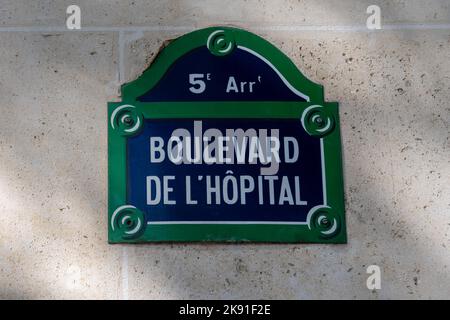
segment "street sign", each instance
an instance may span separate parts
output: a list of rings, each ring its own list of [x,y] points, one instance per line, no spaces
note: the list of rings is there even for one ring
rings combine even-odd
[[[304,77],[291,61],[278,49],[258,36],[240,29],[225,27],[212,27],[192,32],[173,41],[159,53],[149,68],[136,80],[122,86],[122,101],[108,103],[109,219],[109,243],[188,241],[246,242],[291,242],[346,243],[338,103],[324,101],[323,88]]]

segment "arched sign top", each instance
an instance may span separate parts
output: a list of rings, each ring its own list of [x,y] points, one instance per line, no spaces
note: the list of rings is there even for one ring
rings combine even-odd
[[[278,101],[323,102],[323,87],[307,79],[287,56],[269,42],[254,34],[240,29],[228,27],[212,27],[189,33],[174,40],[160,52],[151,65],[139,78],[122,86],[123,101],[156,102],[219,101]]]

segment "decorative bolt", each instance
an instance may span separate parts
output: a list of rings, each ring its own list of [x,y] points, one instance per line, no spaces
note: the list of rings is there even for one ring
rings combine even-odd
[[[315,121],[317,125],[321,126],[323,123],[324,122],[322,116],[321,118],[320,116],[316,118]]]
[[[328,218],[324,218],[322,221],[322,225],[326,227],[328,227],[330,223],[329,219]]]
[[[134,123],[133,119],[130,116],[126,116],[123,120],[125,125],[130,126]]]

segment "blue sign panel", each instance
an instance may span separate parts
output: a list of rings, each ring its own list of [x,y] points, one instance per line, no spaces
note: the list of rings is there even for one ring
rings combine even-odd
[[[242,121],[231,119],[158,119],[145,121],[141,134],[130,138],[127,144],[128,182],[127,188],[128,202],[145,212],[148,223],[187,222],[272,221],[299,222],[306,223],[308,212],[314,207],[322,204],[324,195],[320,140],[312,137],[303,130],[300,120],[284,119],[249,119]],[[183,139],[177,138],[180,134],[184,135]]]

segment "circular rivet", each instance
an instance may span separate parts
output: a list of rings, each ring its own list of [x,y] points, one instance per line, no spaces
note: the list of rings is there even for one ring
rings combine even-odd
[[[138,238],[145,231],[146,223],[145,216],[143,212],[139,210],[135,207],[131,205],[124,205],[117,208],[113,213],[110,220],[111,226],[112,231],[120,235],[125,239],[131,239]]]
[[[320,237],[323,238],[331,238],[335,236],[340,233],[341,227],[341,222],[340,218],[329,206],[320,205],[311,209],[309,213],[307,218],[308,228]]]
[[[317,117],[315,121],[318,125],[322,125],[323,123],[323,119],[321,117]]]
[[[129,126],[133,125],[134,121],[133,120],[130,116],[126,116],[123,121],[124,121],[124,123],[128,126]]]
[[[135,134],[139,132],[142,127],[144,120],[142,113],[135,106],[129,105],[121,105],[114,110],[111,115],[110,119],[111,127],[119,133],[124,136],[130,136]]]
[[[234,49],[236,45],[232,32],[229,30],[214,30],[209,36],[207,40],[207,47],[212,54],[218,56],[224,56],[230,54]]]
[[[309,135],[317,137],[322,137],[328,134],[334,129],[335,125],[333,114],[328,109],[323,106],[319,105],[311,105],[304,110],[301,117],[301,122],[304,129]]]

